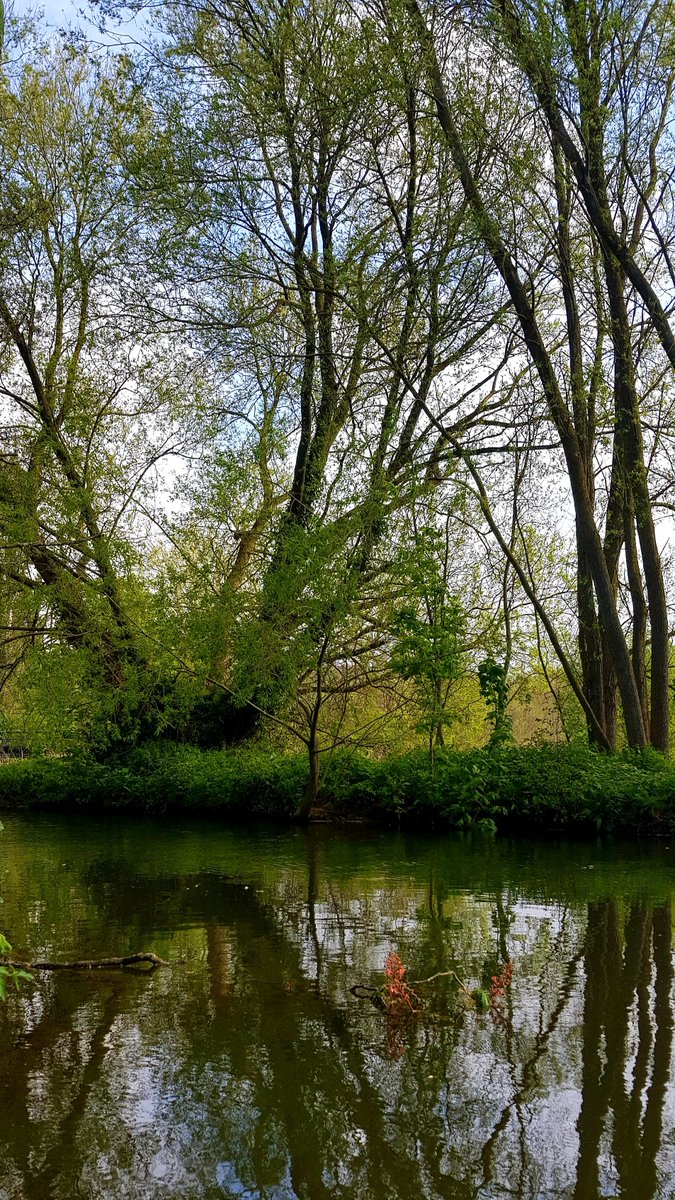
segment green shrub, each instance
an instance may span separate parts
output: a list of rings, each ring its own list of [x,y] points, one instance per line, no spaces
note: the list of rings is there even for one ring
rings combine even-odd
[[[468,752],[440,749],[432,772],[426,752],[419,750],[376,762],[356,753],[338,752],[326,763],[320,798],[321,808],[336,820],[375,820],[394,825],[447,828],[530,829],[668,833],[675,830],[675,766],[655,752],[609,756],[582,747],[545,744],[526,746],[501,743]],[[308,781],[305,755],[287,755],[251,746],[230,750],[201,750],[191,746],[154,743],[104,763],[82,758],[23,759],[0,764],[0,807],[119,808],[158,813],[169,811],[216,812],[229,816],[291,818]]]

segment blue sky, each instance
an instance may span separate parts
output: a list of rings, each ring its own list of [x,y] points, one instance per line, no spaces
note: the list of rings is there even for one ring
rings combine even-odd
[[[76,22],[78,4],[70,2],[62,3],[57,0],[42,0],[42,3],[33,4],[25,0],[15,0],[11,6],[16,14],[22,14],[30,11],[43,10],[45,19],[48,24],[57,26],[65,24],[71,24]]]
[[[17,16],[29,13],[42,13],[45,25],[55,28],[76,26],[89,31],[95,41],[102,42],[95,24],[89,22],[86,17],[87,5],[86,0],[12,0],[5,0],[6,7]],[[110,40],[111,45],[124,45],[125,40],[134,40],[134,36],[140,37],[144,21],[130,20],[121,25],[118,36],[113,35]],[[104,38],[104,42],[109,40]]]

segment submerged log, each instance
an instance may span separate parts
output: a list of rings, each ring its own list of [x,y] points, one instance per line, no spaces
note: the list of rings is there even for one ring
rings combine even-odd
[[[22,962],[4,959],[0,960],[3,965],[19,970],[31,971],[38,970],[90,970],[116,968],[120,968],[146,962],[150,964],[152,969],[159,966],[172,965],[171,960],[165,960],[151,952],[143,952],[122,957],[64,962],[41,961],[31,962]]]

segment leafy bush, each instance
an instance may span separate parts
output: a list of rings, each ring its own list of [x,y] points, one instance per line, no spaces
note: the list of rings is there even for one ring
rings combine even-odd
[[[321,808],[335,820],[370,820],[418,827],[523,829],[643,832],[675,832],[675,766],[654,752],[609,756],[581,747],[546,744],[525,746],[500,743],[474,751],[439,750],[433,772],[427,755],[422,749],[376,762],[356,753],[339,752],[327,763],[320,796]],[[224,815],[290,818],[303,794],[308,774],[305,755],[287,755],[251,746],[229,751],[209,751],[167,743],[152,743],[106,763],[74,758],[23,759],[0,764],[0,807],[122,808],[159,813],[169,811],[220,812]]]
[[[286,816],[293,812],[305,784],[306,768],[303,759],[253,751],[201,751],[194,747],[157,744],[134,750],[122,759],[101,763],[83,759],[25,759],[0,765],[0,804],[6,807],[109,808],[125,807],[146,812],[223,810],[234,815]]]
[[[526,746],[498,743],[486,748],[465,752],[440,749],[432,776],[427,757],[421,750],[375,763],[359,756],[337,755],[326,775],[321,795],[327,808],[336,817],[366,817],[448,827],[527,828],[620,831],[667,831],[675,826],[675,767],[655,752],[609,756],[578,746],[540,745]]]

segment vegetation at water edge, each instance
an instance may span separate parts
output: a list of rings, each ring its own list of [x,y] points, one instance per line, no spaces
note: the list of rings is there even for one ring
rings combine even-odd
[[[675,832],[675,768],[658,754],[639,755],[629,752],[610,757],[584,748],[543,744],[535,746],[506,745],[469,751],[440,750],[431,769],[427,753],[420,750],[378,761],[353,753],[336,753],[325,771],[315,816],[338,821],[374,821],[394,826],[443,829],[523,830],[634,833],[669,835]],[[282,755],[265,750],[207,751],[168,744],[138,750],[116,762],[99,763],[84,759],[24,759],[0,764],[0,808],[115,809],[152,813],[188,812],[238,818],[255,816],[288,821],[293,817],[307,785],[308,765],[304,754]]]

